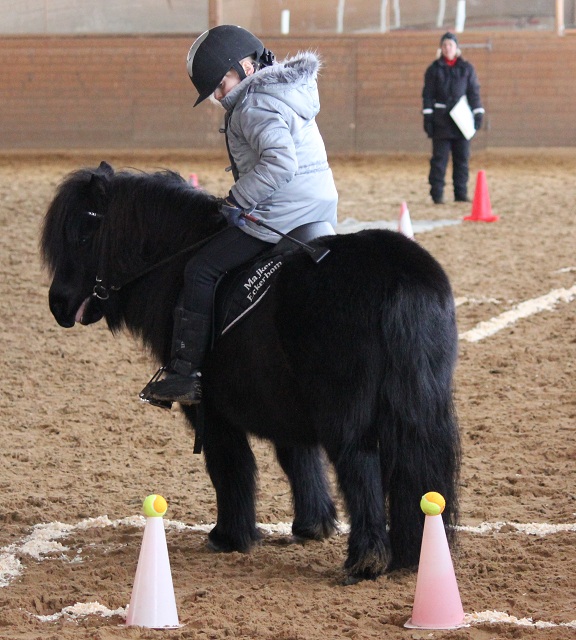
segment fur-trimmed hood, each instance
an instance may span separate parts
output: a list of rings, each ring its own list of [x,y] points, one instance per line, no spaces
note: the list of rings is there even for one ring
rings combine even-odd
[[[297,83],[303,81],[311,80],[316,81],[321,65],[321,61],[317,54],[311,51],[299,52],[296,56],[287,58],[283,61],[264,68],[252,77],[252,83],[255,87],[276,84],[280,84]]]
[[[222,99],[222,106],[229,111],[240,100],[245,100],[250,94],[254,94],[254,98],[258,99],[260,95],[276,99],[284,103],[306,120],[316,116],[320,108],[317,84],[317,79],[321,64],[319,56],[311,51],[306,51],[262,69],[245,79],[226,96]]]

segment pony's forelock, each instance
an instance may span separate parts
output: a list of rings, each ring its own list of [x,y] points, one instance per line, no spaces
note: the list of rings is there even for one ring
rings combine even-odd
[[[50,204],[42,224],[40,240],[40,253],[43,266],[53,275],[70,242],[77,240],[80,235],[80,220],[77,213],[87,209],[87,190],[94,173],[92,169],[83,168],[66,175],[57,188],[55,197]]]

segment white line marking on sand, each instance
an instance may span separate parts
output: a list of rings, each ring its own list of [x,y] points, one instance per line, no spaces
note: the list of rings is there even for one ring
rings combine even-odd
[[[113,610],[109,609],[97,601],[85,603],[78,603],[64,608],[59,612],[49,615],[33,615],[42,622],[53,622],[63,617],[70,619],[78,619],[90,615],[100,615],[103,617],[109,617],[117,615],[125,619],[127,614],[127,607],[123,607]]]
[[[520,626],[532,626],[536,628],[567,627],[576,628],[576,620],[565,623],[556,623],[541,621],[534,622],[532,618],[519,618],[511,616],[504,612],[486,610],[488,611],[477,613],[466,614],[464,624],[477,624],[486,622],[493,623],[499,623],[514,624]]]
[[[465,615],[464,621],[464,625],[469,625],[486,623],[499,624],[514,624],[518,626],[527,626],[544,629],[544,628],[561,627],[576,628],[576,620],[564,623],[555,623],[538,620],[535,623],[532,618],[517,618],[506,613],[493,610],[470,613]],[[100,615],[103,617],[109,617],[117,615],[125,620],[127,613],[127,607],[121,607],[112,611],[95,600],[94,602],[84,603],[77,603],[71,606],[66,607],[59,612],[49,615],[33,615],[42,622],[53,622],[63,617],[75,620],[90,615]]]
[[[92,528],[131,526],[144,527],[146,520],[143,516],[132,516],[112,521],[105,515],[99,517],[85,519],[73,525],[56,522],[39,524],[34,527],[30,535],[23,539],[20,545],[16,543],[0,550],[0,586],[7,586],[12,579],[21,573],[22,567],[15,554],[26,555],[41,561],[48,554],[58,553],[65,560],[64,552],[70,549],[56,540],[69,536],[75,532]],[[562,532],[576,532],[576,523],[561,524],[531,523],[484,522],[476,526],[458,526],[458,530],[474,534],[481,534],[500,529],[505,526],[512,527],[520,533],[542,536]],[[50,615],[29,614],[43,622],[53,622],[63,618],[75,620],[90,615],[100,615],[104,617],[119,616],[122,620],[126,618],[127,606],[112,610],[97,601],[83,603],[76,603]],[[559,626],[568,627],[576,627],[576,621],[558,624],[544,621],[533,622],[531,618],[518,619],[503,612],[491,611],[466,614],[465,624],[496,623],[503,623],[544,628]],[[208,533],[215,524],[200,524],[188,525],[182,522],[164,519],[166,529],[185,530],[204,533]],[[291,535],[291,522],[281,522],[274,524],[258,524],[259,528],[270,534]],[[346,523],[339,523],[339,532],[345,534],[350,530]]]
[[[536,535],[541,536],[558,533],[567,532],[576,532],[576,523],[557,524],[537,523],[527,523],[527,524],[508,522],[496,522],[492,523],[484,522],[477,526],[472,526],[460,525],[456,527],[457,530],[472,533],[484,534],[493,531],[498,531],[504,527],[515,529],[518,533],[523,533],[527,535]]]
[[[474,298],[462,297],[458,297],[454,299],[456,308],[465,304],[471,305],[492,304],[500,304],[500,300],[493,298]]]
[[[22,568],[20,560],[17,558],[13,552],[5,552],[0,554],[0,587],[5,587],[22,572]]]
[[[27,555],[40,561],[50,554],[58,554],[62,559],[66,559],[65,553],[70,549],[57,540],[70,536],[73,532],[94,528],[130,526],[144,527],[146,520],[144,516],[132,516],[116,520],[110,520],[107,515],[83,520],[74,525],[57,522],[39,524],[34,526],[30,535],[24,538],[20,544],[14,543],[0,550],[0,587],[5,587],[22,572],[22,565],[17,555]],[[475,526],[458,525],[459,530],[474,534],[481,534],[500,529],[507,526],[527,535],[546,535],[564,532],[576,532],[576,523],[561,524],[531,523],[526,524],[501,522],[485,523]],[[208,524],[203,523],[190,525],[177,521],[164,519],[166,529],[185,530],[203,533],[207,533],[214,527],[214,523]],[[275,524],[259,523],[258,527],[270,535],[291,535],[292,522],[280,522]],[[339,533],[346,534],[350,531],[347,523],[338,523]],[[77,555],[70,562],[81,562],[81,557]]]
[[[576,267],[574,266],[570,266],[572,267],[568,267],[562,268],[556,271],[555,273],[565,273],[576,272]]]
[[[576,284],[569,289],[563,288],[550,291],[549,293],[534,299],[528,300],[516,305],[510,310],[503,313],[487,321],[481,322],[472,329],[459,335],[459,339],[471,342],[477,342],[496,333],[506,327],[514,323],[521,318],[525,318],[543,311],[553,310],[556,305],[562,301],[568,303],[572,301],[576,296]]]

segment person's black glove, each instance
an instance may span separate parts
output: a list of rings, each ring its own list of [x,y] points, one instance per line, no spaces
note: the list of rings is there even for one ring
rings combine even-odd
[[[431,138],[433,137],[434,129],[433,118],[433,114],[425,114],[424,117],[424,129],[428,137]]]
[[[229,226],[235,226],[240,227],[246,225],[246,221],[242,216],[243,210],[235,199],[231,192],[230,192],[228,196],[220,201],[219,206],[219,211],[225,218]]]
[[[476,130],[480,129],[482,124],[483,118],[483,114],[481,113],[478,113],[474,114],[474,124],[475,130]]]

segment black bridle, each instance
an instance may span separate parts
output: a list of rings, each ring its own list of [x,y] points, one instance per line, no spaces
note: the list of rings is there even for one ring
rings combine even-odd
[[[110,291],[118,291],[128,284],[135,281],[179,256],[186,254],[195,250],[206,244],[226,229],[223,229],[192,245],[184,248],[179,251],[128,277],[114,285],[106,285],[104,277],[100,277],[98,274],[105,274],[104,264],[106,251],[106,242],[102,243],[99,259],[98,271],[96,276],[96,281],[93,289],[92,296],[102,301],[107,300],[110,296]],[[198,454],[202,452],[204,428],[204,409],[203,405],[199,405],[196,409],[195,432],[195,439],[193,453]],[[170,409],[172,405],[171,401],[159,401],[145,400],[148,402],[163,409]],[[99,219],[104,219],[106,215],[91,211],[84,212],[90,216]],[[156,373],[150,382],[154,381],[159,374],[165,369],[162,366]]]
[[[108,300],[111,291],[118,291],[127,285],[139,279],[145,275],[168,263],[174,259],[180,256],[198,249],[209,242],[224,231],[221,230],[194,244],[184,248],[175,253],[170,255],[142,270],[135,274],[130,275],[116,284],[106,284],[106,280],[105,276],[106,272],[104,265],[106,257],[106,245],[104,242],[101,249],[96,280],[93,290],[92,296],[102,300]],[[104,219],[106,215],[91,211],[85,211],[87,215],[100,219]]]

